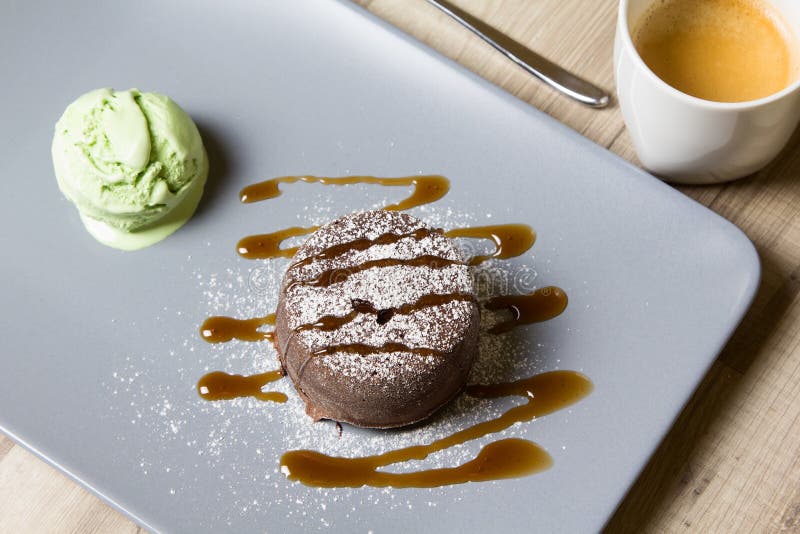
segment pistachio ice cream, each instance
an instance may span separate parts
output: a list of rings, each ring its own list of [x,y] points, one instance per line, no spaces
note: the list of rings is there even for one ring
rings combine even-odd
[[[53,163],[59,187],[66,197],[75,204],[88,231],[101,242],[116,248],[134,250],[158,242],[179,228],[192,216],[201,196],[208,172],[208,160],[201,138],[194,122],[175,102],[163,95],[130,90],[98,89],[85,94],[69,105],[56,125],[52,148]]]

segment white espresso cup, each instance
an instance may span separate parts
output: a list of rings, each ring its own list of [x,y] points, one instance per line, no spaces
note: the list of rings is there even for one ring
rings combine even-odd
[[[718,183],[746,176],[762,168],[779,153],[786,144],[800,119],[800,66],[795,66],[795,81],[781,91],[760,99],[746,102],[726,103],[705,100],[688,95],[668,85],[649,69],[636,51],[630,29],[657,0],[620,0],[614,52],[614,67],[619,103],[638,156],[645,168],[669,181],[691,184]],[[800,3],[796,0],[769,0],[770,5],[783,15],[786,24],[800,38]],[[794,50],[797,62],[800,50]]]

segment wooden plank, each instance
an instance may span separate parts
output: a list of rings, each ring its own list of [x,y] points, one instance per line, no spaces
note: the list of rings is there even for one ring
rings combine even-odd
[[[105,504],[61,473],[43,462],[19,446],[12,446],[0,462],[0,532],[16,533],[37,532],[68,533],[107,532],[136,534],[139,528],[125,517]]]

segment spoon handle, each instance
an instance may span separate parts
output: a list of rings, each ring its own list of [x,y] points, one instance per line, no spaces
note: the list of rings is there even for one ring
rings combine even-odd
[[[514,42],[517,53],[509,49],[509,45],[504,46],[477,27],[478,21],[472,22],[469,15],[445,2],[438,0],[426,0],[431,4],[461,24],[526,71],[553,88],[585,105],[595,108],[602,108],[607,106],[610,99],[607,93],[593,84],[571,73],[536,53]]]

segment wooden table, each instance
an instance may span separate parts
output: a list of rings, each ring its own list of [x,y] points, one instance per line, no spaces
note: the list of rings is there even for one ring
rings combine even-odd
[[[724,185],[679,189],[740,226],[756,245],[762,261],[763,278],[753,307],[608,525],[609,532],[669,531],[724,532],[800,531],[800,271],[800,135],[795,135],[789,147],[767,169],[748,179]],[[601,111],[588,109],[554,93],[422,0],[355,0],[369,10],[626,159],[637,162],[617,105]],[[613,89],[612,52],[617,2],[608,0],[457,0],[453,3],[533,49],[606,88]],[[8,439],[0,436],[0,532],[139,532],[137,526]]]

